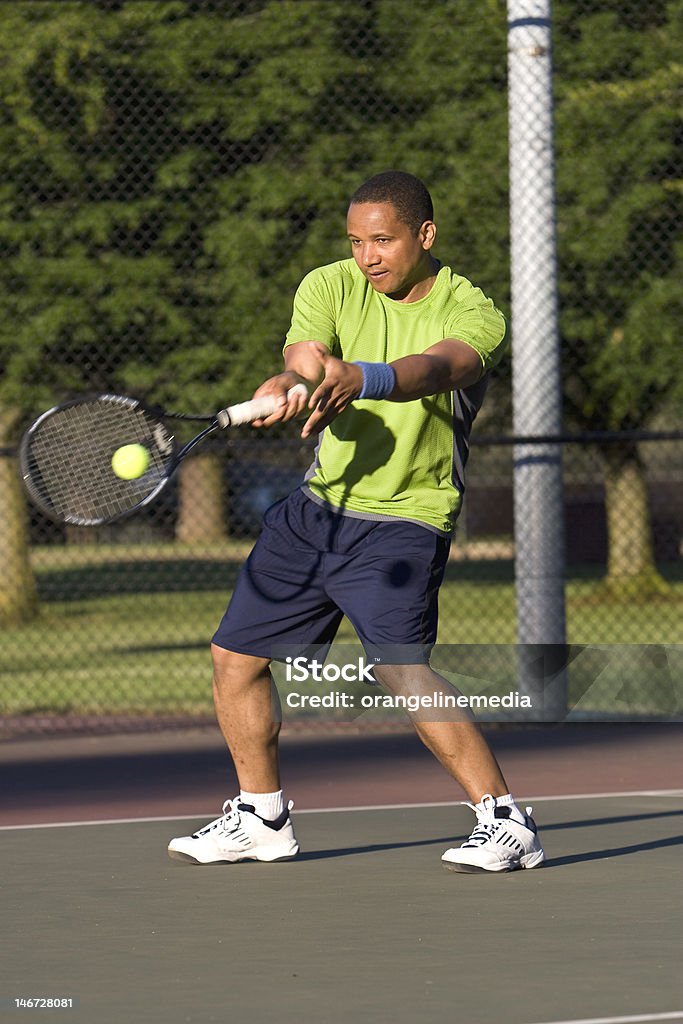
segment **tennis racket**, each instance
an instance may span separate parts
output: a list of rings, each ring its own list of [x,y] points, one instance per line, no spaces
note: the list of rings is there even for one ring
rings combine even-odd
[[[276,400],[270,395],[228,407],[211,416],[195,416],[165,412],[157,408],[147,407],[133,398],[110,394],[101,394],[65,402],[43,413],[25,433],[20,444],[19,457],[24,484],[32,502],[50,518],[61,523],[84,526],[104,525],[125,518],[150,504],[162,491],[184,458],[203,440],[218,431],[269,416],[276,408]],[[148,456],[147,467],[142,475],[133,479],[120,479],[112,469],[112,457],[119,448],[130,444],[143,446]],[[204,422],[208,424],[181,448],[164,420],[183,420]],[[288,398],[295,394],[308,395],[304,384],[296,384],[288,393]]]

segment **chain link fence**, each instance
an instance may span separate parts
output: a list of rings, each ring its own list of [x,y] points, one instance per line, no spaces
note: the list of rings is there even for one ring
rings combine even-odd
[[[439,231],[437,255],[478,284],[510,315],[507,64],[508,14],[503,0],[471,5],[452,0],[134,0],[25,0],[0,5],[1,89],[0,296],[0,733],[6,736],[49,730],[137,728],[212,720],[208,643],[268,505],[298,485],[313,454],[296,429],[232,430],[191,458],[156,505],[124,523],[102,528],[58,527],[27,504],[19,485],[15,450],[23,429],[47,406],[84,392],[115,391],[188,412],[208,412],[245,397],[278,368],[295,286],[309,269],[348,256],[343,224],[348,197],[366,176],[396,166],[423,177],[433,194]],[[683,22],[683,0],[554,0],[553,20],[559,322],[563,383],[563,483],[567,643],[574,645],[650,645],[674,658],[683,642],[683,467],[680,260],[682,154],[680,124],[681,71],[675,48]],[[475,431],[465,504],[441,597],[441,645],[513,645],[516,641],[513,412],[509,361],[497,369]],[[656,687],[639,695],[638,714],[680,714],[683,698],[679,671],[662,704]],[[354,640],[344,623],[341,640]]]

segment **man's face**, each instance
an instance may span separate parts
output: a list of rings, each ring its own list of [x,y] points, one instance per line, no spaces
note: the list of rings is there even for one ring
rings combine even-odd
[[[432,273],[432,262],[429,256],[429,250],[434,240],[435,228],[432,222],[425,222],[417,234],[399,218],[393,203],[353,203],[349,208],[347,219],[347,230],[355,262],[376,291],[401,299],[409,294],[412,288]]]

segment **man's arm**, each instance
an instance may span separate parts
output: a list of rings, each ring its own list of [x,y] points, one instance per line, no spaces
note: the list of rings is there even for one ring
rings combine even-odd
[[[253,426],[269,426],[276,422],[289,420],[303,411],[306,407],[306,398],[298,394],[288,399],[286,394],[296,383],[305,383],[310,393],[319,384],[324,372],[322,358],[330,352],[321,342],[311,340],[294,343],[286,348],[284,354],[284,371],[266,380],[254,393],[254,398],[266,395],[274,395],[279,404],[275,412],[265,419],[254,421]]]
[[[390,363],[395,375],[395,386],[384,399],[397,402],[406,402],[472,385],[480,379],[484,371],[481,357],[472,347],[457,339],[448,338],[438,342],[421,353],[402,357]],[[323,345],[308,354],[319,363],[324,376],[310,397],[308,407],[314,410],[302,429],[302,437],[307,437],[322,430],[349,404],[360,395],[363,384],[363,373],[359,366],[333,357]]]
[[[397,377],[395,387],[388,397],[392,401],[410,401],[443,392],[471,386],[481,378],[483,371],[482,358],[471,346],[457,339],[445,339],[426,349],[424,353],[407,356],[390,363]]]

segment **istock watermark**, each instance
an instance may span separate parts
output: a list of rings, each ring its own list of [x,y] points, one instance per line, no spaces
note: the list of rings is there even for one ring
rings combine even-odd
[[[273,719],[300,720],[315,716],[334,722],[351,722],[366,713],[380,721],[402,720],[406,714],[415,721],[461,721],[476,718],[484,722],[636,721],[683,721],[683,645],[436,645],[432,650],[409,645],[364,649],[358,644],[335,643],[310,650],[287,646],[277,651],[273,671],[278,693],[273,703]]]
[[[350,721],[367,712],[385,718],[403,719],[406,714],[415,722],[468,721],[477,715],[517,716],[534,712],[533,698],[513,686],[491,692],[465,692],[449,678],[431,669],[429,662],[430,649],[410,645],[373,648],[368,652],[359,647],[340,644],[314,652],[282,653],[276,678],[279,684],[278,717],[300,718],[325,713],[336,721]]]
[[[310,661],[304,656],[295,657],[287,656],[285,660],[285,675],[287,682],[336,682],[340,680],[347,682],[364,682],[372,684],[376,682],[375,678],[372,673],[372,664],[366,664],[362,656],[358,657],[354,663],[348,664],[327,664],[314,660]]]
[[[343,691],[334,691],[322,695],[294,690],[286,695],[285,702],[288,708],[297,708],[307,707],[360,709],[362,711],[373,709],[399,709],[411,712],[451,709],[469,710],[480,709],[487,710],[533,708],[531,698],[516,691],[512,691],[504,695],[474,695],[452,694],[436,691],[431,694],[388,694],[384,693],[364,694],[359,696]]]

